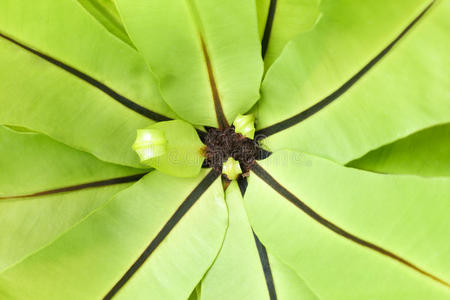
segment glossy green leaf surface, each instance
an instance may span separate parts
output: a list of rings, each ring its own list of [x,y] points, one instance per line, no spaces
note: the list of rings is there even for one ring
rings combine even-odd
[[[139,166],[137,159],[130,148],[136,129],[146,127],[154,121],[125,106],[107,93],[112,93],[121,100],[125,97],[141,109],[153,111],[170,117],[174,115],[160,97],[156,83],[146,66],[144,61],[136,51],[113,36],[97,22],[75,1],[64,0],[60,1],[40,0],[29,2],[5,0],[0,4],[0,62],[2,69],[0,76],[0,88],[2,92],[0,99],[0,123],[19,126],[42,132],[61,142],[80,150],[87,151],[106,161],[132,166]],[[76,76],[57,63],[77,69],[80,74]],[[32,51],[37,51],[55,63],[52,63]],[[25,49],[7,38],[31,49]]]
[[[256,0],[257,19],[258,21],[258,30],[260,38],[261,39],[263,38],[267,20],[270,3],[270,0]]]
[[[228,227],[222,247],[218,256],[201,283],[201,300],[212,299],[269,299],[263,271],[256,246],[251,227],[250,227],[242,201],[242,198],[236,181],[233,181],[227,189],[226,194],[226,201],[228,209],[229,218]]]
[[[228,227],[224,242],[217,258],[201,282],[199,299],[203,300],[212,299],[249,299],[270,299],[269,293],[261,260],[257,250],[256,241],[249,223],[237,182],[233,181],[226,190],[226,201],[228,209],[229,219]],[[272,278],[274,283],[274,289],[277,299],[315,299],[312,293],[300,278],[291,270],[273,256],[269,255],[268,261]]]
[[[129,186],[129,183],[113,183],[78,190],[24,198],[12,198],[35,193],[49,191],[60,188],[118,178],[124,178],[144,172],[142,170],[127,168],[102,162],[89,154],[75,150],[52,140],[42,134],[28,133],[18,133],[0,126],[0,246],[0,270],[1,270],[53,240],[57,236],[108,200],[116,193]]]
[[[162,94],[167,102],[179,116],[193,124],[215,126],[221,125],[216,116],[222,110],[229,123],[233,121],[236,115],[247,111],[259,97],[259,88],[264,64],[260,55],[261,48],[257,28],[256,10],[254,1],[244,0],[234,0],[215,2],[206,0],[168,1],[163,0],[145,1],[118,0],[117,4],[123,20],[132,40],[148,62],[151,68],[159,78]]]
[[[226,0],[194,0],[174,1],[152,0],[1,0],[0,5],[0,300],[120,299],[189,300],[309,300],[446,300],[450,298],[449,212],[450,208],[450,0]]]
[[[449,296],[450,264],[447,239],[450,233],[447,214],[449,208],[450,180],[446,178],[423,178],[415,176],[381,175],[344,167],[330,161],[315,156],[288,151],[279,151],[258,164],[272,177],[272,182],[259,175],[261,171],[253,171],[249,178],[249,186],[244,199],[252,226],[268,250],[278,256],[304,278],[320,299],[444,299]],[[283,195],[286,191],[297,198],[296,204]],[[300,208],[299,201],[308,208]]]
[[[257,0],[258,21],[260,29],[260,34],[262,39],[266,36],[267,41],[263,41],[263,47],[268,47],[263,51],[264,57],[264,64],[266,72],[278,57],[287,43],[299,34],[309,30],[320,20],[320,0]],[[269,11],[272,2],[271,12]]]
[[[171,177],[155,171],[145,177],[133,186],[121,192],[113,199],[50,245],[0,275],[0,294],[3,298],[64,299],[103,298],[142,253],[189,194],[207,174],[205,169],[197,178],[183,179]],[[156,249],[116,296],[120,299],[140,299],[149,297],[153,299],[187,299],[219,251],[227,225],[227,214],[220,181],[216,180],[200,197],[175,226],[166,238],[162,240]]]
[[[400,140],[370,152],[363,157],[349,163],[350,167],[384,173],[395,174],[414,174],[424,176],[450,176],[450,124],[446,124],[433,127],[420,131]]]
[[[95,18],[109,31],[123,41],[128,44],[132,47],[134,47],[126,32],[121,20],[118,12],[113,0],[78,0],[79,3]]]
[[[304,280],[300,278],[298,274],[276,257],[268,253],[269,260],[275,287],[276,291],[277,299],[296,299],[315,300],[319,299],[315,293],[311,290]]]
[[[316,154],[344,164],[372,150],[427,127],[448,122],[450,117],[449,78],[447,71],[450,65],[450,60],[447,54],[450,50],[450,44],[448,38],[450,3],[446,1],[436,1],[426,13],[426,7],[432,2],[415,0],[398,2],[378,1],[349,2],[323,1],[321,6],[322,18],[314,29],[297,37],[285,50],[266,76],[262,88],[262,98],[259,104],[258,134],[266,135],[264,128],[291,117],[311,107],[323,99],[333,101],[318,112],[311,110],[303,121],[270,136],[264,141],[269,150],[294,149]],[[387,46],[394,41],[393,47]]]

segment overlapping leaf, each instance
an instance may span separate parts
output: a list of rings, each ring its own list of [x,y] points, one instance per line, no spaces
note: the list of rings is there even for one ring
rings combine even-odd
[[[121,192],[111,201],[53,243],[2,274],[0,278],[0,297],[5,298],[61,299],[110,298],[115,295],[127,299],[149,298],[160,299],[187,299],[219,251],[227,225],[227,216],[222,187],[216,175],[205,170],[198,178],[183,179],[171,177],[155,171],[145,177],[132,187]]]
[[[450,124],[446,124],[426,129],[400,140],[370,152],[363,157],[350,163],[349,166],[361,169],[384,173],[395,174],[414,174],[422,176],[450,176]]]
[[[287,43],[297,35],[312,28],[317,23],[320,18],[320,0],[257,0],[258,25],[261,39],[262,39],[262,53],[264,60],[265,71],[267,70],[278,57]]]
[[[210,299],[250,299],[315,299],[314,295],[305,284],[295,273],[266,251],[252,231],[243,205],[242,198],[237,183],[232,181],[226,192],[226,200],[229,216],[229,224],[223,245],[218,256],[201,283],[199,290],[199,299],[205,300]]]
[[[137,181],[141,176],[142,170],[128,168],[101,162],[91,155],[75,150],[56,142],[41,134],[31,133],[18,133],[0,126],[0,246],[0,270],[1,270],[48,243],[88,214],[111,198],[114,194],[129,186],[129,182]]]
[[[321,299],[397,299],[401,298],[416,299],[444,299],[449,296],[450,267],[447,238],[450,234],[447,215],[449,207],[450,180],[446,178],[423,178],[414,176],[382,175],[347,168],[315,156],[288,151],[280,151],[253,168],[245,200],[252,226],[268,249],[278,256],[304,278]]]
[[[0,99],[0,123],[21,126],[45,133],[53,138],[77,149],[90,152],[103,160],[130,166],[139,166],[136,156],[130,149],[137,128],[142,128],[156,121],[175,116],[160,97],[154,80],[141,56],[133,49],[112,35],[89,15],[76,1],[65,0],[59,1],[43,0],[31,1],[8,1],[1,2],[0,17],[0,62],[2,69],[0,76],[0,88],[2,92]]]
[[[448,35],[450,5],[448,1],[423,1],[415,0],[398,2],[376,0],[363,2],[345,1],[323,1],[321,8],[323,17],[313,30],[300,36],[290,43],[266,76],[262,88],[262,98],[259,104],[259,134],[267,137],[264,142],[269,149],[295,149],[317,154],[344,163],[359,157],[372,150],[427,127],[448,122],[450,117],[449,80],[446,72],[450,65],[450,60],[447,54],[450,50]]]
[[[132,47],[134,47],[125,30],[114,2],[114,0],[78,0],[79,3],[110,32]]]
[[[158,0],[150,1],[140,0],[117,0],[118,7],[131,38],[159,78],[163,97],[179,116],[193,124],[224,127],[228,123],[232,123],[237,114],[247,111],[259,97],[259,87],[263,69],[263,65],[260,53],[261,49],[257,28],[256,10],[254,1],[246,0],[233,0],[216,2],[207,0],[172,1]]]
[[[272,150],[290,148],[314,153],[345,164],[377,148],[350,166],[381,172],[448,177],[448,124],[450,115],[448,39],[450,2],[441,0],[374,1],[324,0],[319,12],[318,1],[237,1],[142,1],[118,0],[118,7],[132,38],[145,60],[134,50],[111,0],[38,0],[30,2],[4,0],[0,10],[0,124],[19,126],[22,133],[0,127],[0,244],[0,278],[0,299],[82,299],[86,298],[219,299],[441,299],[449,298],[448,210],[450,179],[375,174],[348,168],[317,156],[282,150],[253,166],[245,199],[249,222],[235,181],[227,189],[228,221],[219,174],[204,169],[197,178],[179,179],[154,171],[124,191],[143,171],[102,162],[87,153],[70,148],[49,138],[91,153],[103,160],[129,166],[141,167],[130,148],[137,129],[176,116],[159,94],[157,84],[146,63],[155,71],[168,104],[182,117],[195,125],[226,127],[238,113],[244,113],[257,101],[264,62],[266,70],[271,66],[264,83],[258,121],[259,134],[268,136],[263,142]],[[321,12],[324,16],[312,31],[304,33],[315,24]],[[29,133],[28,128],[48,135]]]

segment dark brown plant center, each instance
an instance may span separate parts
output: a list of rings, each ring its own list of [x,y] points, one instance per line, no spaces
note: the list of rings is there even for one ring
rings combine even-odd
[[[242,135],[235,132],[234,127],[231,127],[221,130],[214,128],[210,128],[208,131],[204,142],[206,146],[205,151],[205,157],[206,155],[205,163],[207,167],[210,167],[219,172],[221,172],[223,163],[230,157],[239,162],[244,176],[247,175],[255,160],[259,158],[261,150],[260,149],[257,142]]]

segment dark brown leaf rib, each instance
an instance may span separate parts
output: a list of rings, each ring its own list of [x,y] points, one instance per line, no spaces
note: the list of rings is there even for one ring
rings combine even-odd
[[[270,264],[265,246],[261,243],[259,239],[253,231],[253,235],[257,249],[263,271],[265,278],[266,284],[268,291],[270,300],[276,300],[277,296]],[[242,197],[244,197],[248,184],[247,179],[243,177],[239,177],[237,180],[238,184]]]
[[[262,57],[264,58],[266,54],[268,47],[271,33],[277,5],[277,0],[270,0],[270,2],[268,14],[265,25],[264,32],[261,44],[262,48]]]
[[[143,176],[148,173],[143,173],[134,175],[103,180],[85,183],[77,185],[63,187],[44,191],[28,194],[22,195],[4,196],[0,197],[0,200],[29,198],[33,197],[44,196],[53,194],[71,192],[90,188],[94,188],[107,186],[112,185],[132,182],[140,180]]]
[[[237,180],[238,186],[240,190],[242,197],[244,197],[246,191],[248,186],[248,182],[246,178],[241,176],[239,176]]]
[[[171,120],[167,117],[143,107],[120,94],[110,88],[104,84],[84,73],[58,60],[40,52],[29,47],[10,37],[0,33],[0,37],[10,42],[35,55],[60,68],[66,71],[84,81],[94,87],[100,90],[104,93],[112,98],[121,104],[137,113],[150,119],[157,122]]]
[[[211,63],[205,43],[201,36],[201,44],[204,57],[208,73],[209,81],[213,99],[215,111],[219,129],[225,129],[229,127],[229,124],[226,118],[221,104],[221,100],[218,92],[216,83]]]
[[[196,202],[213,183],[218,178],[220,174],[212,170],[211,170],[186,198],[156,236],[150,243],[144,251],[106,295],[103,299],[112,299],[119,291],[131,278],[145,262],[153,252],[167,236],[176,225]]]
[[[266,249],[254,232],[253,233],[253,234],[255,242],[258,252],[263,271],[265,278],[266,284],[268,291],[270,300],[276,300],[277,296],[273,279],[273,277],[268,257]]]
[[[332,93],[317,103],[305,110],[289,118],[264,128],[256,131],[255,135],[260,137],[261,139],[267,137],[294,126],[317,113],[337,99],[346,92],[387,54],[404,36],[426,13],[434,3],[433,2],[425,8],[395,39],[374,58],[358,72],[340,87]]]
[[[207,135],[207,132],[204,131],[199,129],[196,129],[196,131],[201,141],[204,143],[205,140]]]
[[[343,237],[364,247],[368,248],[392,259],[412,269],[445,286],[450,288],[450,284],[434,275],[422,269],[403,258],[393,253],[392,252],[354,235],[336,225],[330,221],[329,221],[317,213],[284,187],[271,176],[267,171],[262,168],[259,164],[255,163],[251,170],[272,188],[282,196],[293,204],[307,215],[328,229]]]

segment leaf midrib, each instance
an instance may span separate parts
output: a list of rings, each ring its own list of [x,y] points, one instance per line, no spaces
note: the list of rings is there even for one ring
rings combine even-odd
[[[142,173],[128,176],[118,177],[101,180],[94,181],[73,185],[50,189],[32,193],[17,195],[1,196],[0,200],[9,200],[20,199],[31,198],[50,195],[77,191],[87,189],[103,187],[113,185],[134,182],[139,180],[148,173]]]
[[[336,90],[318,102],[298,114],[256,131],[255,135],[265,138],[290,128],[297,125],[303,121],[314,115],[338,99],[352,87],[392,50],[395,45],[422,19],[434,4],[436,0],[433,0],[413,21],[406,26],[398,36],[383,49],[380,53],[370,60],[367,64]]]
[[[199,199],[209,188],[219,176],[220,174],[213,170],[211,170],[192,191],[178,207],[176,210],[154,238],[153,238],[145,249],[137,259],[107,293],[103,299],[112,299],[126,284],[140,268],[163,241],[168,236],[172,230]]]
[[[203,25],[196,6],[193,0],[186,0],[187,6],[196,27],[197,33],[203,56],[207,73],[208,75],[208,79],[211,91],[211,94],[214,106],[215,114],[219,129],[225,129],[230,126],[224,112],[221,99],[220,94],[218,90],[215,78],[214,71],[211,61],[207,45],[206,44],[204,36],[205,36]]]
[[[264,59],[268,49],[274,20],[277,6],[277,0],[270,0],[269,8],[267,17],[265,25],[264,32],[261,44],[261,52],[263,59]]]
[[[124,106],[147,118],[157,122],[162,121],[167,121],[171,119],[140,105],[117,92],[103,83],[81,71],[55,58],[43,53],[24,44],[16,39],[1,32],[0,33],[0,38],[2,38],[30,53],[67,72],[107,95]]]
[[[255,233],[252,228],[253,236],[257,250],[264,276],[269,297],[270,300],[277,300],[277,295],[275,286],[272,272],[271,267],[266,248],[260,241]],[[247,179],[243,177],[239,177],[237,181],[239,189],[241,193],[242,197],[244,197],[248,184]]]
[[[450,288],[450,283],[449,283],[435,275],[421,268],[396,254],[384,248],[357,236],[349,232],[330,221],[325,218],[311,208],[281,184],[264,169],[259,164],[255,163],[252,168],[252,172],[279,194],[298,208],[304,213],[312,219],[331,231],[359,245],[374,251],[392,259],[417,272],[448,288]]]

